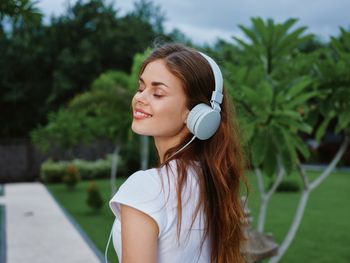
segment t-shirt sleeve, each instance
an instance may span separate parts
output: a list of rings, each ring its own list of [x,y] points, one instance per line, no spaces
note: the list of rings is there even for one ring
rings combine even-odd
[[[162,190],[162,186],[158,173],[147,170],[149,171],[139,171],[130,176],[122,185],[109,203],[111,209],[117,218],[120,220],[120,206],[121,204],[129,206],[138,210],[146,214],[155,220],[159,228],[159,235],[163,232],[166,226],[167,220],[165,202],[164,193]]]

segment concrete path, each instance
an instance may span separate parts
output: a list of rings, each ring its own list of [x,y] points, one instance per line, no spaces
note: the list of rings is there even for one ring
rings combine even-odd
[[[5,184],[5,195],[0,197],[0,204],[5,205],[6,215],[6,243],[7,249],[6,253],[7,263],[100,263],[101,261],[91,248],[83,237],[66,216],[63,211],[42,183],[17,183],[15,184]]]

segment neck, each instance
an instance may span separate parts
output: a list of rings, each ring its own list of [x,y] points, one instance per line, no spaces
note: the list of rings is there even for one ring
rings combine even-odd
[[[168,137],[154,137],[155,146],[156,146],[159,158],[161,163],[163,163],[165,160],[165,155],[167,151],[173,147],[174,147],[180,143],[186,135],[183,132],[176,136],[170,138]]]

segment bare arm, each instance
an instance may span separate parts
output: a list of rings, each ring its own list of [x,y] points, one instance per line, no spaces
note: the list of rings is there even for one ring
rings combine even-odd
[[[122,263],[157,263],[157,240],[159,232],[158,226],[156,222],[151,217],[144,213],[138,210],[131,207],[125,205],[121,205],[121,224],[122,246]]]

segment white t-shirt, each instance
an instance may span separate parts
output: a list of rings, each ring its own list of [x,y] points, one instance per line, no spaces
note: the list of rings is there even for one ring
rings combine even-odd
[[[155,169],[151,169],[144,171],[138,171],[129,177],[110,201],[110,206],[116,217],[113,227],[113,243],[119,259],[121,259],[121,234],[120,211],[120,204],[127,205],[143,212],[153,218],[159,227],[157,263],[206,263],[210,262],[210,249],[208,239],[205,240],[201,250],[201,243],[204,231],[204,223],[202,210],[197,216],[191,229],[191,225],[194,211],[196,207],[199,194],[198,184],[193,169],[188,169],[187,183],[182,192],[182,217],[180,237],[178,240],[177,231],[177,216],[176,207],[177,203],[176,188],[176,178],[177,174],[175,161],[171,161],[167,176],[166,166],[159,170]]]

